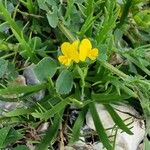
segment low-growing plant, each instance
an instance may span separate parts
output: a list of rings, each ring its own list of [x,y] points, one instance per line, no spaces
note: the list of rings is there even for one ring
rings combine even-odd
[[[34,145],[37,150],[55,149],[63,147],[65,145],[73,145],[81,137],[81,130],[84,125],[87,112],[90,110],[98,137],[106,149],[111,150],[115,149],[115,134],[110,138],[107,134],[107,130],[103,125],[96,108],[96,104],[102,104],[107,110],[114,122],[116,131],[119,129],[129,134],[133,134],[130,129],[133,123],[127,125],[126,120],[122,120],[113,107],[113,104],[117,105],[120,103],[131,105],[144,117],[146,128],[144,143],[145,150],[150,148],[148,138],[150,130],[150,82],[149,78],[150,74],[149,67],[150,69],[150,29],[149,2],[142,0],[127,0],[123,1],[109,0],[69,0],[65,1],[61,0],[9,0],[0,0],[0,98],[1,102],[18,103],[22,103],[22,105],[11,110],[7,111],[1,108],[1,116],[0,118],[2,126],[0,130],[0,148],[10,148],[15,150],[28,149],[27,145]],[[31,65],[33,66],[33,77],[38,80],[38,84],[30,85],[23,84],[17,80],[18,75],[21,75],[26,68]],[[71,107],[80,110],[72,125],[68,123]],[[49,123],[47,130],[43,133],[38,133],[38,127],[45,122]],[[45,95],[39,101],[34,98],[34,94],[44,89]]]

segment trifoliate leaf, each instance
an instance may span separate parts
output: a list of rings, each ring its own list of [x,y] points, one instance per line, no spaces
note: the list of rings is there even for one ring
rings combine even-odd
[[[61,94],[68,94],[71,90],[73,86],[73,76],[71,72],[67,70],[63,70],[65,71],[62,71],[58,78],[56,82],[56,91]]]
[[[52,78],[55,73],[57,69],[57,65],[55,61],[51,58],[47,57],[46,57],[43,59],[35,66],[34,71],[39,81],[40,80],[42,82],[47,80],[48,77],[51,77]]]

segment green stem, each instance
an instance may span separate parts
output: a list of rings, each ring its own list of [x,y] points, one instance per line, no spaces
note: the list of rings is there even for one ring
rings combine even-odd
[[[83,107],[84,106],[83,102],[76,100],[78,99],[73,98],[69,98],[70,102],[72,102],[75,106],[79,107]]]
[[[118,76],[124,79],[129,78],[129,76],[124,73],[116,68],[112,65],[105,61],[102,61],[101,64],[106,68]]]
[[[1,59],[5,59],[10,57],[16,54],[16,52],[14,52],[9,54],[8,54],[1,57],[0,56]]]
[[[17,8],[17,12],[25,16],[28,16],[33,17],[38,19],[41,18],[45,18],[43,16],[30,13],[24,12],[18,9]]]
[[[81,100],[84,100],[85,94],[84,90],[85,88],[85,78],[87,75],[88,67],[84,68],[84,70],[82,70],[77,64],[76,66],[77,70],[79,75],[80,75],[81,81]]]
[[[72,42],[76,40],[76,39],[68,29],[60,22],[58,24],[58,28],[63,32],[61,33],[65,33],[64,34],[68,39],[71,43]]]
[[[21,0],[19,0],[25,7],[27,4],[25,1]]]

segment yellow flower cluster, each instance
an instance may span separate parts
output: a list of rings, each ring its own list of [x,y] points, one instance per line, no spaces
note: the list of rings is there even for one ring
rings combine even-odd
[[[79,63],[77,62],[81,61],[85,61],[87,59],[85,58],[90,58],[91,60],[95,60],[98,55],[98,49],[96,48],[92,48],[92,45],[89,39],[84,39],[80,42],[79,40],[72,42],[74,43],[64,42],[61,46],[61,51],[63,55],[59,56],[58,59],[60,62],[61,63],[67,66],[68,66],[73,62]]]

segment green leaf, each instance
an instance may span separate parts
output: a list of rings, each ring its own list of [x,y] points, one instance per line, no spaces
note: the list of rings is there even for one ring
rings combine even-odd
[[[68,99],[66,99],[60,102],[54,106],[49,110],[46,110],[46,112],[40,112],[36,111],[38,112],[33,112],[32,115],[33,117],[47,120],[48,119],[54,115],[59,112],[63,109],[64,109],[66,105],[70,103],[70,100]]]
[[[106,61],[108,58],[108,53],[107,55],[108,51],[108,43],[107,45],[105,44],[101,44],[98,49],[99,49],[99,54],[97,59],[101,61]]]
[[[40,9],[42,9],[46,11],[49,11],[49,9],[45,2],[47,1],[45,0],[44,2],[40,0],[37,0],[38,4]]]
[[[37,147],[37,150],[47,150],[49,145],[50,145],[56,134],[59,128],[60,124],[62,120],[63,111],[61,111],[61,113],[55,115],[53,124],[49,126],[48,130],[47,130],[46,134],[41,142]]]
[[[19,74],[15,67],[15,64],[11,63],[8,63],[7,71],[6,75],[7,75],[8,80],[13,80],[17,78]]]
[[[67,6],[65,15],[65,19],[69,18],[72,13],[75,0],[68,0],[67,2]]]
[[[61,94],[68,94],[71,90],[73,86],[73,76],[71,72],[67,70],[63,70],[65,71],[62,71],[58,78],[56,82],[56,91]]]
[[[126,95],[128,94],[122,93],[120,96],[116,91],[111,93],[107,94],[109,93],[105,94],[107,93],[102,93],[98,94],[92,93],[92,95],[91,96],[94,101],[101,103],[108,104],[106,103],[118,102],[122,101],[126,99],[128,99],[132,96]]]
[[[42,82],[47,80],[49,76],[51,79],[54,75],[57,69],[57,65],[55,61],[53,59],[49,57],[46,57],[44,58],[35,66],[34,71],[38,79]]]
[[[150,148],[150,141],[146,138],[145,137],[144,144],[144,150],[149,150]]]
[[[48,11],[46,15],[47,15],[47,18],[49,23],[51,27],[56,28],[56,27],[58,24],[58,17],[57,13],[58,9],[57,6],[53,5],[55,6],[52,6],[53,11]]]
[[[105,148],[106,146],[107,150],[113,150],[113,149],[112,145],[111,145],[107,135],[101,121],[97,111],[95,107],[95,105],[96,104],[92,103],[89,105],[91,114],[93,119],[96,130],[100,139],[104,146]]]
[[[119,11],[119,7],[117,6],[115,1],[108,0],[106,1],[105,14],[102,26],[100,27],[102,28],[98,28],[96,36],[96,40],[98,44],[99,47],[103,41],[105,41],[112,31],[113,29],[116,25],[116,21],[118,17]]]
[[[111,116],[116,125],[121,129],[127,133],[131,135],[133,134],[127,126],[126,126],[121,118],[115,111],[111,105],[107,104],[108,105],[104,105]]]
[[[150,13],[149,15],[150,11],[148,10],[142,10],[144,11],[140,11],[137,13],[136,14],[134,17],[135,22],[141,27],[144,28],[148,29],[149,27],[150,29]]]
[[[0,129],[0,148],[4,148],[5,144],[5,141],[7,137],[8,133],[10,129],[10,127],[7,127]]]
[[[27,146],[23,145],[18,145],[18,146],[12,149],[13,150],[29,150],[29,148]]]
[[[0,129],[0,148],[4,148],[9,144],[14,142],[24,137],[18,132],[12,128],[8,127],[3,127],[5,128]]]
[[[5,142],[8,146],[8,144],[13,143],[17,141],[18,141],[18,140],[23,138],[23,135],[17,131],[13,128],[11,128],[8,133],[7,136],[6,140],[5,138]]]
[[[39,7],[47,12],[46,15],[49,23],[51,27],[55,28],[58,24],[59,19],[58,18],[58,8],[55,0],[49,0],[51,1],[47,0],[43,1],[39,0],[37,0],[38,2]]]
[[[3,95],[17,94],[27,93],[25,94],[38,91],[42,89],[45,89],[47,86],[47,84],[45,83],[42,84],[37,85],[25,86],[21,86],[9,87],[4,89],[0,89],[0,95],[5,96]]]
[[[79,33],[81,37],[85,34],[92,25],[94,21],[94,18],[92,14],[90,14],[85,21],[85,22],[82,26]]]
[[[121,15],[119,24],[117,26],[119,29],[125,22],[125,21],[127,18],[130,11],[131,6],[132,8],[132,2],[134,1],[126,0],[124,6],[123,5],[123,10]]]
[[[2,78],[6,72],[7,71],[8,61],[4,60],[5,59],[0,59],[0,78]]]
[[[92,14],[93,16],[94,10],[94,0],[86,0],[86,2],[85,6],[86,4],[85,13],[87,17]]]
[[[138,59],[133,57],[130,55],[126,53],[122,55],[127,58],[127,59],[133,63],[142,70],[149,76],[150,76],[150,70],[146,68],[146,66],[140,62],[141,58],[138,57]],[[146,60],[145,59],[145,61],[146,61]],[[149,64],[149,63],[148,62],[148,64]]]
[[[76,120],[72,129],[72,136],[69,142],[71,144],[75,143],[74,142],[78,141],[80,134],[81,128],[83,125],[85,118],[85,117],[87,110],[88,109],[84,108],[83,109],[79,114],[78,118]]]
[[[18,116],[26,114],[29,114],[33,112],[35,110],[31,108],[24,109],[26,108],[18,108],[18,109],[10,111],[11,112],[7,112],[3,114],[5,117],[11,117]]]

